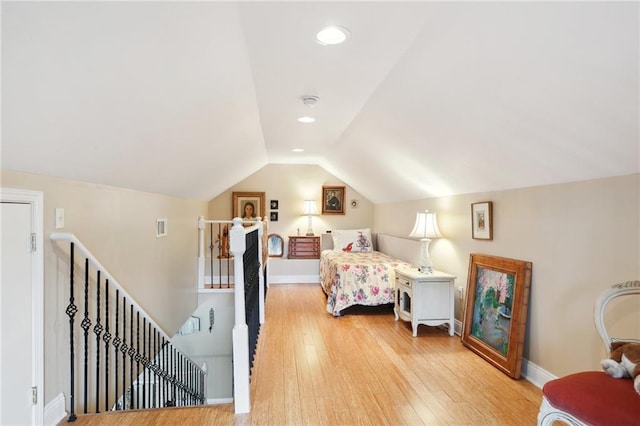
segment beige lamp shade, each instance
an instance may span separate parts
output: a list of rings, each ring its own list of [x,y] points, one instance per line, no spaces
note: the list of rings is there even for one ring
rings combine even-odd
[[[433,265],[429,253],[429,245],[432,238],[441,238],[442,236],[438,227],[435,213],[430,213],[426,210],[423,212],[418,212],[416,216],[416,220],[413,228],[409,236],[413,238],[419,238],[421,242],[421,249],[419,261],[421,272],[429,274],[433,272]]]
[[[308,216],[308,230],[305,236],[313,236],[314,234],[312,228],[312,216],[319,214],[317,209],[315,200],[305,200],[303,207],[303,214]]]

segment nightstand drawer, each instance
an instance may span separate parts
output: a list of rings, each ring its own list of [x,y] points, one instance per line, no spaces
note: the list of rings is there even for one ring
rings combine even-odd
[[[290,236],[288,246],[288,258],[293,259],[316,259],[320,257],[320,236]]]

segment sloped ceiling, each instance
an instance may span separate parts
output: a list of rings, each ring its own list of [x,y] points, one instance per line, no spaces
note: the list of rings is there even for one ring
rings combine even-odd
[[[639,133],[639,3],[431,2],[2,2],[2,168],[6,168],[208,201],[268,163],[319,164],[375,203],[548,184],[640,172]],[[352,37],[342,46],[322,46],[314,42],[315,33],[327,23],[349,27]],[[310,110],[301,103],[302,95],[318,95],[320,102]],[[309,113],[318,119],[314,124],[298,124],[296,117]],[[292,153],[291,148],[305,148],[304,153]]]

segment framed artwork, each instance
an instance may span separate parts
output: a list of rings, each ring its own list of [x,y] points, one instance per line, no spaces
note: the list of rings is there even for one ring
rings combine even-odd
[[[345,214],[344,206],[345,194],[345,186],[322,186],[322,214]]]
[[[244,220],[255,220],[259,217],[266,215],[265,204],[265,192],[233,192],[233,217],[240,217]]]
[[[492,227],[492,204],[491,200],[486,202],[471,203],[472,217],[472,238],[474,239],[493,240]]]
[[[520,377],[532,267],[530,262],[480,254],[470,254],[468,280],[462,334],[462,343],[501,371],[515,379]]]
[[[283,257],[284,243],[283,238],[277,234],[270,234],[268,237],[268,253],[269,257]]]
[[[273,210],[270,214],[270,220],[271,222],[275,222],[278,221],[278,212],[273,212]]]
[[[270,203],[270,209],[273,210],[278,210],[279,201],[277,200],[271,200]]]

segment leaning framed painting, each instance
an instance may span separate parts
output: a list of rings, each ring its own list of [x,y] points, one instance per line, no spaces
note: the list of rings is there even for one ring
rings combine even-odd
[[[234,218],[239,217],[246,221],[255,220],[259,217],[262,217],[266,215],[265,204],[265,192],[232,192],[233,200],[233,209],[232,213]]]
[[[344,206],[345,196],[345,186],[322,186],[322,214],[345,214]]]
[[[532,267],[531,262],[481,254],[470,254],[465,310],[463,320],[462,343],[467,347],[509,376],[516,379],[520,377],[527,313]]]

